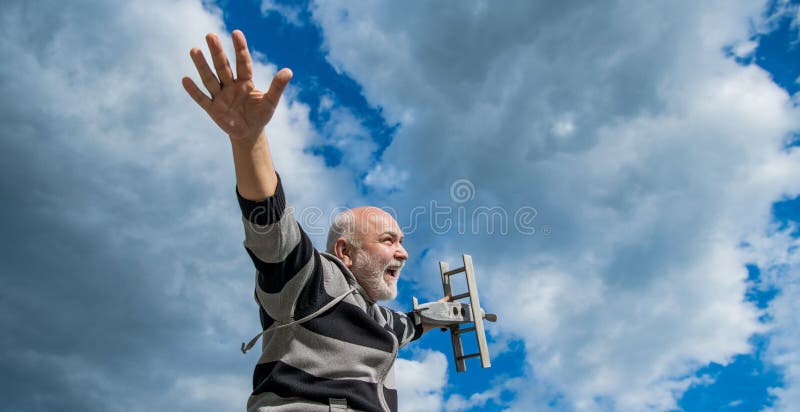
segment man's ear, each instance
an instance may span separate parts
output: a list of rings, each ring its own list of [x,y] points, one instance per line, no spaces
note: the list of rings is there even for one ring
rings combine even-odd
[[[346,267],[351,268],[353,261],[352,257],[354,252],[355,252],[352,247],[346,239],[342,237],[340,237],[335,241],[333,250],[335,255],[343,262]]]

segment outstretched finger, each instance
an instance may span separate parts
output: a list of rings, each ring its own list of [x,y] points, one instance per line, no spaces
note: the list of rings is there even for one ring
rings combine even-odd
[[[190,77],[184,77],[182,80],[182,84],[184,88],[193,100],[202,108],[206,111],[210,110],[211,103],[211,99],[202,92]]]
[[[214,66],[221,85],[224,86],[233,82],[233,74],[219,38],[214,33],[209,33],[206,37],[206,39]]]
[[[213,73],[208,65],[206,60],[201,50],[194,47],[190,52],[190,56],[198,71],[202,82],[213,98],[221,89],[219,81]]]
[[[291,79],[293,75],[292,71],[288,68],[284,68],[278,72],[273,79],[267,92],[265,97],[273,106],[277,107],[278,103],[283,92],[286,86]]]
[[[235,30],[232,34],[233,41],[236,57],[236,61],[237,79],[247,81],[252,79],[252,61],[249,52],[244,34],[239,30]]]

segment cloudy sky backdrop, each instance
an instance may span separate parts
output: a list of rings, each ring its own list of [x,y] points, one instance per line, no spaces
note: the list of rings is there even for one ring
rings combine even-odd
[[[218,32],[230,50],[230,31],[242,28],[257,59],[255,83],[263,88],[279,67],[291,67],[296,74],[267,133],[290,200],[318,247],[322,247],[329,217],[340,207],[368,204],[390,207],[405,230],[410,259],[395,308],[409,309],[412,295],[428,301],[439,297],[438,260],[458,264],[461,252],[473,255],[484,306],[501,320],[488,326],[494,367],[485,371],[470,362],[466,374],[455,374],[447,335],[434,331],[401,353],[397,368],[402,411],[800,411],[800,178],[800,7],[786,0],[666,1],[362,2],[196,1],[6,1],[0,5],[0,93],[3,242],[0,263],[0,399],[6,411],[243,411],[257,354],[240,354],[238,344],[259,331],[251,265],[243,249],[229,145],[225,137],[181,89],[181,76],[197,76],[187,54],[191,47],[203,47],[206,32]]]

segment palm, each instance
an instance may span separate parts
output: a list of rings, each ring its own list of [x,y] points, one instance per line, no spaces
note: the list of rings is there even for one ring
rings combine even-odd
[[[228,87],[224,87],[219,95],[215,96],[207,112],[217,125],[230,136],[243,138],[258,135],[272,117],[277,104],[270,101],[266,98],[266,94],[255,88],[252,81],[236,81],[236,83]]]
[[[277,73],[266,93],[256,89],[252,79],[252,64],[244,36],[241,32],[237,31],[232,34],[236,56],[237,76],[234,80],[233,74],[218,38],[213,33],[206,37],[214,66],[216,71],[216,76],[211,70],[199,49],[192,49],[190,54],[204,85],[210,94],[211,98],[205,95],[189,77],[183,78],[183,85],[192,98],[205,110],[216,124],[234,140],[255,141],[274,113],[283,90],[293,74],[290,70],[284,69]]]

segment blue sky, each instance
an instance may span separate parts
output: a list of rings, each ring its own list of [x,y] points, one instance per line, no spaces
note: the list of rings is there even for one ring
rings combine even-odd
[[[263,88],[278,67],[291,67],[296,74],[267,133],[290,199],[317,245],[322,245],[328,218],[337,207],[370,204],[391,208],[405,229],[410,258],[394,308],[409,309],[412,294],[425,301],[439,297],[438,260],[457,264],[461,252],[474,256],[484,306],[501,320],[489,326],[493,368],[483,370],[469,362],[467,374],[455,373],[448,336],[434,331],[401,353],[397,367],[401,411],[789,411],[800,410],[799,263],[800,188],[797,137],[800,133],[800,16],[797,1],[660,2],[541,2],[365,3],[249,1],[87,2],[9,1],[0,6],[0,47],[9,59],[0,66],[4,128],[2,146],[4,241],[0,297],[2,398],[6,411],[242,410],[257,354],[240,355],[238,345],[258,330],[251,269],[244,251],[233,191],[234,177],[226,139],[182,91],[179,78],[194,74],[187,50],[202,45],[205,32],[219,32],[227,46],[232,29],[242,29],[257,60],[255,82]]]

